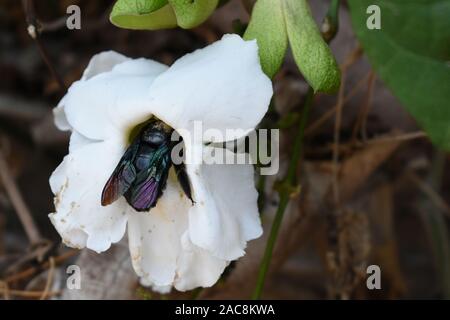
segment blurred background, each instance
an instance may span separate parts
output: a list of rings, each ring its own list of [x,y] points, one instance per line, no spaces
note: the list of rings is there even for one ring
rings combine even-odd
[[[306,131],[304,156],[297,172],[302,193],[292,196],[277,243],[263,297],[273,299],[361,299],[450,298],[450,258],[448,233],[450,190],[450,174],[449,155],[435,149],[423,132],[372,70],[352,30],[346,2],[341,6],[339,31],[331,47],[345,75],[341,97],[320,95],[315,100]],[[108,19],[112,1],[64,0],[37,0],[33,19],[38,19],[42,28],[37,39],[32,39],[27,30],[27,19],[20,0],[1,0],[0,8],[0,299],[74,299],[249,298],[255,285],[257,272],[268,234],[250,244],[245,257],[229,267],[220,282],[211,288],[185,293],[173,293],[162,296],[140,286],[132,269],[125,242],[115,245],[108,253],[100,255],[85,250],[79,251],[64,247],[46,215],[54,209],[48,178],[67,152],[68,134],[57,130],[53,123],[52,110],[71,83],[79,78],[92,55],[104,50],[114,50],[131,57],[146,57],[168,64],[185,54],[219,39],[225,33],[234,32],[240,23],[248,23],[249,13],[239,0],[232,0],[215,12],[205,24],[190,30],[131,31],[114,27]],[[274,80],[276,109],[267,116],[262,126],[281,126],[281,173],[259,184],[262,197],[262,217],[265,229],[269,230],[278,199],[272,184],[284,174],[295,129],[292,125],[308,88],[289,54],[282,69]],[[341,197],[339,208],[332,204],[333,160],[335,114],[339,102],[342,107],[339,153],[341,166],[337,183]],[[75,263],[83,269],[82,290],[68,290],[66,267]],[[66,29],[66,7],[76,3],[81,9],[81,30]],[[368,265],[378,265],[381,271],[381,290],[369,290],[366,285]],[[310,1],[318,24],[322,21],[328,7],[328,0]]]

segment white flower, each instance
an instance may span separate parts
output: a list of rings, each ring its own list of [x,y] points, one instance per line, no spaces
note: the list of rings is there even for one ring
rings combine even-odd
[[[79,248],[87,247],[98,252],[104,251],[122,238],[128,226],[128,240],[134,269],[144,284],[166,289],[171,286],[183,291],[200,286],[207,287],[215,283],[229,262],[243,256],[247,241],[260,237],[262,231],[257,206],[252,165],[224,165],[186,164],[186,170],[191,181],[194,206],[185,196],[171,169],[165,190],[157,205],[148,212],[136,212],[123,197],[108,206],[101,206],[101,191],[126,149],[131,130],[154,115],[176,130],[190,130],[194,121],[201,120],[205,129],[253,129],[266,113],[272,93],[271,83],[261,70],[255,41],[245,41],[235,35],[225,35],[221,40],[205,48],[186,55],[169,67],[151,60],[131,59],[114,52],[103,52],[92,58],[80,81],[75,82],[55,110],[55,122],[60,129],[72,131],[68,154],[51,176],[50,184],[55,197],[56,212],[48,215],[67,246]]]

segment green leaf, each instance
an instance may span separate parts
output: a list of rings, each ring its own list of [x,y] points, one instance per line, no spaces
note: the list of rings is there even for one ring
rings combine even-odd
[[[288,41],[281,1],[277,0],[260,0],[254,5],[250,22],[244,35],[244,39],[247,40],[257,39],[262,68],[269,77],[273,77],[282,65],[286,52],[288,44]]]
[[[122,28],[142,30],[143,29],[154,30],[166,28],[172,28],[177,26],[177,23],[175,15],[171,7],[167,4],[167,0],[118,0],[115,4],[110,15],[110,21],[115,25]]]
[[[340,83],[340,71],[338,66],[330,49],[323,39],[321,34],[311,14],[307,0],[282,0],[287,32],[293,55],[297,65],[307,81],[316,92],[332,93],[338,90]]]
[[[186,29],[192,28],[197,26],[204,22],[214,11],[218,4],[219,0],[168,0],[174,11],[176,16],[177,21],[179,26]]]
[[[322,36],[315,22],[312,17],[306,0],[258,0],[254,7],[249,25],[244,35],[245,40],[257,39],[261,64],[264,71],[268,76],[273,77],[280,67],[284,59],[288,43],[290,43],[296,64],[307,81],[316,92],[335,92],[340,84],[340,72],[332,53]]]
[[[408,0],[398,1],[364,0],[349,0],[353,26],[360,41],[373,67],[385,83],[424,129],[435,144],[450,151],[450,5],[450,1],[438,0]],[[368,6],[373,4],[378,5],[381,10],[381,30],[369,30],[365,24],[369,16],[366,12]]]
[[[150,13],[159,9],[163,7],[168,4],[168,0],[147,0],[145,1],[135,1],[137,2],[141,2],[141,4],[139,4],[141,12],[139,13]]]

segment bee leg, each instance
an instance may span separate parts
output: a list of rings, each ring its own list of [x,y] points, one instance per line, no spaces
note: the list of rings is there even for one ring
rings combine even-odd
[[[183,163],[176,165],[174,164],[175,171],[177,176],[177,178],[183,190],[183,191],[187,197],[191,201],[193,206],[196,202],[192,199],[191,184],[188,175],[187,175],[184,163]]]

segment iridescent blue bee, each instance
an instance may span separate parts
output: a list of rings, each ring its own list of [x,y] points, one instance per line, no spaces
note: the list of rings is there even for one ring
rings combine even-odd
[[[171,159],[171,152],[176,143],[170,139],[174,130],[158,119],[153,119],[142,128],[125,152],[111,176],[105,185],[102,193],[101,204],[104,206],[111,204],[123,195],[129,204],[137,211],[147,211],[156,205],[158,200],[162,195],[165,188],[170,168],[173,164],[179,182],[185,194],[191,201],[194,204],[191,193],[190,183],[183,163],[178,165],[173,163]]]

